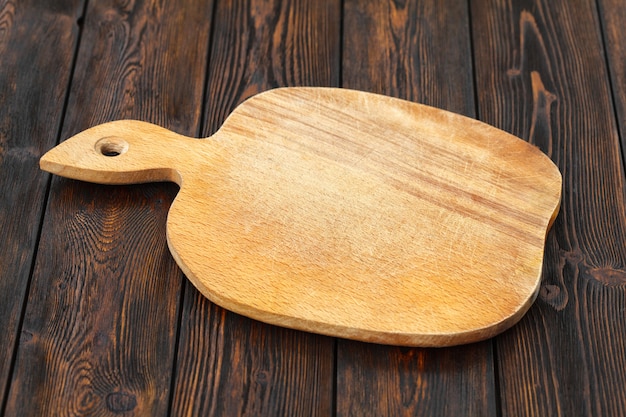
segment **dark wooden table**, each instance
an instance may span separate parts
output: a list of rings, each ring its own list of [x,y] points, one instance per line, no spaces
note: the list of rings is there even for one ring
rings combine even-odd
[[[263,0],[0,0],[0,414],[7,416],[127,415],[408,416],[626,416],[626,223],[623,141],[626,127],[626,6],[618,0],[395,0]],[[401,348],[361,343],[273,327],[228,312],[208,302],[186,280],[167,251],[164,220],[177,191],[176,185],[101,186],[58,178],[38,171],[38,158],[57,143],[94,124],[121,118],[143,119],[190,136],[210,136],[237,104],[251,95],[277,86],[342,86],[382,93],[444,108],[482,120],[530,141],[555,160],[564,177],[562,210],[547,238],[542,287],[536,303],[518,325],[496,338],[478,344],[442,349]]]

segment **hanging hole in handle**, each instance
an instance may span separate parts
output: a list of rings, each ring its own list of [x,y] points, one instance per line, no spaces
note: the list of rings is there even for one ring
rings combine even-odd
[[[127,151],[130,145],[123,139],[115,136],[111,136],[100,139],[95,146],[96,151],[102,155],[109,157],[113,157],[121,155]]]

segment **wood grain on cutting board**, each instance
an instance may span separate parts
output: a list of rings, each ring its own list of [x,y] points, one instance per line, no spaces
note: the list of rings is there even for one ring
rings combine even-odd
[[[384,96],[342,89],[320,88],[285,88],[262,93],[238,107],[214,136],[200,142],[137,121],[123,121],[95,127],[64,143],[42,161],[43,168],[72,178],[105,183],[127,183],[170,180],[182,185],[168,217],[168,239],[172,253],[187,276],[205,296],[225,308],[265,322],[308,331],[386,344],[436,346],[466,343],[490,337],[515,323],[535,299],[540,277],[545,234],[558,209],[562,178],[553,163],[534,146],[478,121],[426,106]]]

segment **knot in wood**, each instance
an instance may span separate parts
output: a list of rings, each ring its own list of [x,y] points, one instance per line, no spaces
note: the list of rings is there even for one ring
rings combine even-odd
[[[123,392],[115,392],[113,393],[109,393],[106,398],[106,405],[109,410],[114,413],[122,413],[126,412],[131,411],[136,407],[137,401],[135,395],[130,394]]]

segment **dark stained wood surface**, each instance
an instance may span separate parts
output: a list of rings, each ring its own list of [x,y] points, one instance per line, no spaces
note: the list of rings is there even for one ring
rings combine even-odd
[[[615,105],[618,125],[620,129],[620,137],[622,145],[622,155],[625,155],[624,142],[624,134],[626,131],[626,64],[626,39],[623,34],[624,28],[623,26],[626,21],[626,8],[620,0],[599,0],[600,21],[603,26],[603,39],[605,46],[605,51],[608,61],[608,68],[611,79],[612,93]]]
[[[343,0],[236,0],[126,1],[104,0],[0,1],[0,290],[0,415],[120,415],[171,416],[290,415],[347,416],[351,415],[626,416],[626,268],[623,136],[626,125],[626,38],[621,34],[626,21],[623,4],[618,0],[525,1]],[[273,87],[302,85],[339,86],[383,93],[437,106],[478,118],[535,143],[559,165],[564,179],[563,208],[547,241],[543,281],[538,300],[518,325],[496,338],[478,344],[444,349],[401,348],[353,342],[273,327],[228,312],[206,301],[186,280],[170,257],[165,240],[165,217],[178,189],[171,184],[107,187],[50,177],[37,170],[38,157],[56,142],[97,123],[120,118],[145,119],[189,136],[206,136],[213,133],[236,105],[251,95]]]
[[[41,154],[57,143],[79,32],[75,23],[82,10],[82,1],[67,1],[54,7],[44,2],[24,1],[19,4],[1,0],[0,5],[0,230],[2,234],[0,246],[0,342],[0,393],[6,393],[10,383],[15,345],[21,331],[21,318],[26,298],[46,197],[48,177],[39,170],[37,161]]]

